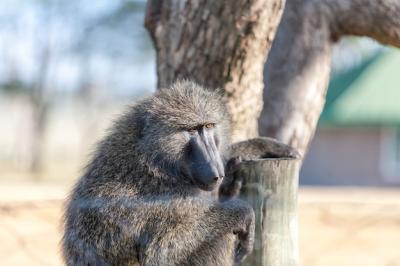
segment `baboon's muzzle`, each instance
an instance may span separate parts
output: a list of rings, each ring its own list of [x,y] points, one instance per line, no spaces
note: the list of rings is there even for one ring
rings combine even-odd
[[[198,130],[198,134],[192,135],[189,142],[187,163],[188,161],[189,174],[193,180],[201,189],[210,191],[214,189],[222,180],[225,174],[222,159],[216,143],[213,130],[203,128]]]

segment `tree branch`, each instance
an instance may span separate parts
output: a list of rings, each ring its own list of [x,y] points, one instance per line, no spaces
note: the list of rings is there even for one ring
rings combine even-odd
[[[328,84],[331,66],[331,51],[333,43],[343,36],[348,35],[369,36],[385,44],[400,46],[400,1],[394,0],[288,0],[286,5],[281,23],[271,49],[265,70],[266,88],[264,92],[264,107],[259,121],[260,133],[262,135],[273,137],[298,149],[303,156],[315,131],[317,123],[325,102],[326,89]]]
[[[370,37],[384,44],[400,47],[400,1],[396,0],[335,0],[325,0],[320,3],[322,9],[326,6],[331,14],[332,21],[331,24],[332,34],[339,36],[349,35],[366,36]]]

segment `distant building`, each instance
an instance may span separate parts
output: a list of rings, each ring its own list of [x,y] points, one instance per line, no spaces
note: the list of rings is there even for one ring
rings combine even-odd
[[[360,65],[346,72],[332,78],[328,92],[326,105],[320,120],[318,129],[302,168],[300,184],[315,185],[354,185],[377,186],[400,185],[400,51],[388,51],[377,55],[367,60]]]

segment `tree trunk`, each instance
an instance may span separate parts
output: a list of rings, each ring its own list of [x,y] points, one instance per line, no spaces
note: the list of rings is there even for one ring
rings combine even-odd
[[[300,164],[298,159],[279,158],[277,159],[265,159],[245,161],[240,164],[239,172],[241,176],[245,176],[245,183],[242,189],[241,197],[250,203],[255,211],[256,216],[255,241],[253,253],[247,258],[243,264],[251,266],[256,265],[291,266],[298,266],[298,241],[297,208],[297,198],[299,167]]]
[[[41,60],[40,64],[38,68],[37,78],[33,84],[30,90],[30,99],[32,110],[33,127],[31,132],[32,136],[31,156],[30,169],[36,179],[39,177],[43,169],[43,161],[44,145],[45,133],[47,125],[48,105],[46,97],[46,93],[45,86],[51,54],[50,51],[50,39],[47,39],[44,45],[43,50],[41,54]]]
[[[284,13],[266,65],[265,74],[266,89],[264,93],[264,107],[259,121],[260,135],[273,137],[297,149],[304,155],[314,134],[318,120],[324,105],[326,90],[330,76],[332,44],[344,35],[368,36],[377,40],[384,44],[388,44],[400,47],[400,0],[287,0]]]
[[[206,0],[202,1],[188,0],[148,0],[145,24],[151,35],[157,52],[157,63],[158,87],[166,87],[178,78],[190,78],[210,88],[222,88],[225,92],[228,110],[231,116],[234,142],[258,136],[258,118],[262,107],[263,71],[265,60],[273,39],[283,8],[284,0],[250,0],[224,1]]]

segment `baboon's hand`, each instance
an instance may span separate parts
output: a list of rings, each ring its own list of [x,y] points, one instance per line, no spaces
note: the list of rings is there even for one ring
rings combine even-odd
[[[242,211],[243,217],[243,223],[241,228],[234,232],[238,237],[238,244],[235,251],[235,263],[242,262],[246,257],[248,255],[253,251],[254,240],[255,226],[255,217],[253,209],[249,206],[245,211]]]
[[[234,157],[230,159],[227,163],[225,172],[226,174],[224,179],[220,187],[219,192],[219,197],[223,199],[227,199],[235,197],[239,195],[243,184],[244,179],[242,175],[239,175],[238,171],[237,170],[238,165],[242,162],[242,159],[239,155],[238,157]]]
[[[251,139],[235,143],[230,146],[229,156],[234,157],[240,155],[243,159],[247,160],[267,158],[280,158],[284,157],[295,158],[301,158],[301,157],[297,150],[277,140],[272,138],[262,137]]]

